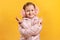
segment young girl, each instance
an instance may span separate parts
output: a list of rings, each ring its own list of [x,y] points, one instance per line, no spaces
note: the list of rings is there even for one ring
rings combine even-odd
[[[27,3],[23,6],[24,15],[23,13],[23,18],[24,19],[20,20],[17,18],[16,18],[19,24],[19,30],[21,34],[21,36],[20,40],[40,40],[40,32],[42,28],[42,23],[41,25],[42,22],[43,21],[36,16],[37,15],[37,11],[36,7],[33,3],[29,2]]]

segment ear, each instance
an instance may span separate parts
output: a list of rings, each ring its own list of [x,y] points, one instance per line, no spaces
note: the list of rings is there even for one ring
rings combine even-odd
[[[25,12],[23,8],[21,12],[23,18],[24,16],[25,18]]]
[[[35,12],[37,15],[39,11],[39,9],[36,5]]]

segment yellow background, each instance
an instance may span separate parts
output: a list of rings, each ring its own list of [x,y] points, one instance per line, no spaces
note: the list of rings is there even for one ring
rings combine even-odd
[[[18,40],[20,36],[18,29],[18,24],[15,18],[16,18],[17,15],[21,20],[22,15],[21,17],[21,11],[23,6],[26,2],[30,1],[36,4],[39,8],[39,12],[38,17],[40,17],[40,15],[43,19],[43,26],[42,30],[40,34],[42,34],[40,36],[41,40],[60,40],[60,2],[59,4],[60,1],[58,0],[0,0],[0,40]]]

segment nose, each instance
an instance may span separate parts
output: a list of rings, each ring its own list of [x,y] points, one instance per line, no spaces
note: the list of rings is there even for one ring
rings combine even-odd
[[[32,11],[31,12],[30,10],[29,15],[32,15]]]

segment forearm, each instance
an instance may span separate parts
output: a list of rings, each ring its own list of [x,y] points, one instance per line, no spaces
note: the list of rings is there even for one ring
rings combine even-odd
[[[19,29],[22,34],[30,36],[28,35],[35,35],[39,34],[42,28],[42,25],[38,26],[40,25],[36,24],[32,26],[27,29],[23,28],[20,26],[20,29]]]
[[[30,29],[25,29],[20,26],[19,25],[19,29],[20,33],[27,37],[32,36],[30,35],[31,31]]]
[[[39,26],[35,25],[33,26],[31,26],[33,27],[29,29],[33,32],[32,33],[31,35],[35,35],[39,34],[42,28],[42,25]]]
[[[39,34],[42,28],[42,25],[39,26],[35,25],[30,28],[26,29],[21,29],[21,32],[25,35],[35,35]]]

